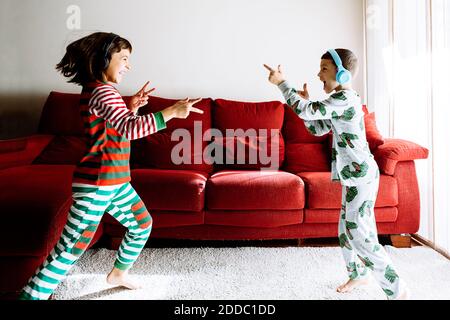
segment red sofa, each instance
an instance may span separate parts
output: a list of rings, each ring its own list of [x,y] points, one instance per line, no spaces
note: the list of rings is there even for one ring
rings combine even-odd
[[[341,185],[330,180],[330,149],[331,134],[320,137],[311,136],[294,112],[279,101],[257,103],[205,99],[196,105],[204,114],[192,114],[185,120],[177,119],[170,121],[166,129],[143,139],[132,141],[131,162],[132,183],[155,219],[151,238],[162,238],[208,240],[219,239],[280,239],[336,237],[341,193]],[[71,178],[75,165],[85,152],[83,128],[78,111],[79,94],[51,92],[43,108],[37,134],[30,137],[0,141],[0,203],[4,228],[0,234],[0,293],[18,291],[55,244],[64,225],[71,202]],[[417,233],[420,213],[419,193],[414,160],[427,158],[428,150],[414,143],[397,139],[383,139],[377,133],[373,112],[365,117],[367,139],[381,170],[380,186],[375,211],[379,234]],[[180,141],[171,141],[171,133],[178,128],[184,128],[194,136],[204,135],[211,127],[224,133],[226,129],[279,129],[279,155],[280,169],[276,171],[258,170],[264,166],[261,160],[255,164],[211,164],[200,153],[210,142],[202,140],[201,150],[193,145],[190,151],[194,163],[177,165],[171,162],[171,150]],[[121,239],[125,229],[106,213],[91,245],[103,235],[109,237],[114,243]],[[172,104],[175,100],[151,97],[148,104],[140,112],[156,112]],[[225,140],[237,145],[237,137],[214,141],[229,155]],[[194,122],[201,123],[201,129],[194,127]]]

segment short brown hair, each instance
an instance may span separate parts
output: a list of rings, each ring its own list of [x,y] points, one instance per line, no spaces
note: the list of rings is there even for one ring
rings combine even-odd
[[[359,66],[358,63],[358,59],[357,57],[351,50],[339,48],[340,49],[335,49],[340,58],[341,58],[342,62],[344,68],[351,72],[352,76],[355,77],[358,71]],[[322,55],[321,59],[326,59],[331,60],[336,67],[337,67],[331,54],[327,51],[326,53]]]
[[[98,81],[103,81],[103,73],[106,69],[105,62],[105,58],[109,64],[112,53],[119,52],[123,49],[128,49],[131,53],[132,47],[129,41],[114,34],[103,32],[96,32],[71,43],[67,46],[65,55],[60,62],[56,65],[56,69],[66,77],[72,78],[68,82],[78,84],[82,86],[89,82]],[[105,53],[104,51],[105,43],[112,42]]]

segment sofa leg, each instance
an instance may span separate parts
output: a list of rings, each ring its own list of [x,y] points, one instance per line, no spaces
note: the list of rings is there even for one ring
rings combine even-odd
[[[393,246],[397,248],[411,248],[411,235],[409,234],[392,234],[394,235],[390,235],[390,239]]]

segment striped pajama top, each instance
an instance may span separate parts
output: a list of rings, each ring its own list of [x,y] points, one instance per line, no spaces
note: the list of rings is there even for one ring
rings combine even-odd
[[[140,116],[129,110],[118,91],[111,85],[99,82],[93,82],[83,86],[80,101],[80,111],[86,135],[88,139],[88,153],[81,159],[74,172],[73,182],[101,186],[122,184],[131,181],[129,166],[130,152],[130,140],[142,138],[167,127],[161,112]]]

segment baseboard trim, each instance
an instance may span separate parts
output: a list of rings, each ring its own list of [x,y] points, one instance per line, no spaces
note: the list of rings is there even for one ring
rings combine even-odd
[[[422,244],[431,248],[437,252],[441,254],[445,257],[450,260],[450,253],[445,250],[442,248],[436,245],[431,241],[417,234],[411,234],[411,237],[416,241]]]

